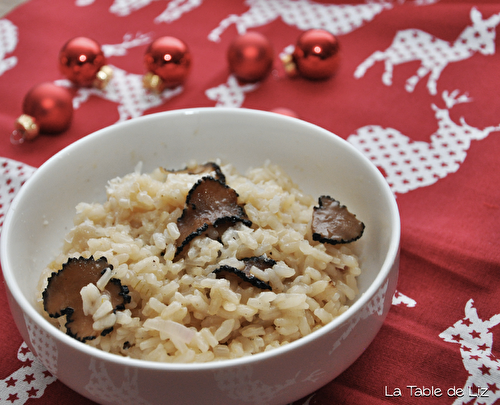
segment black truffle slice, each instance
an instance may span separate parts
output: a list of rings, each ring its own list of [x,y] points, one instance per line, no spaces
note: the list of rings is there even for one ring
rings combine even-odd
[[[95,284],[108,268],[113,269],[112,265],[108,264],[105,257],[95,260],[92,256],[88,258],[69,258],[58,272],[53,272],[49,278],[47,286],[42,295],[44,308],[50,317],[57,318],[66,314],[66,322],[67,334],[82,342],[94,339],[100,334],[104,336],[110,332],[112,328],[106,329],[100,333],[92,328],[93,320],[91,315],[85,315],[83,311],[83,303],[80,293],[81,289],[90,283]],[[129,303],[131,299],[127,286],[122,286],[119,279],[111,278],[104,290],[109,294],[111,303],[115,311],[125,309],[125,304]]]
[[[328,196],[321,196],[318,200],[319,206],[313,208],[312,223],[311,225],[313,234],[312,235],[313,240],[325,243],[333,244],[348,243],[352,242],[360,238],[364,231],[365,227],[364,223],[358,220],[355,215],[349,212],[346,206],[341,205],[338,201]]]
[[[237,201],[238,195],[235,190],[220,181],[210,176],[206,176],[199,180],[192,188],[189,192],[186,199],[186,205],[181,216],[177,219],[177,224],[180,234],[177,240],[177,245],[176,256],[180,254],[184,248],[192,239],[203,234],[215,239],[219,237],[228,227],[238,222],[241,222],[248,226],[252,225],[245,212],[243,207],[239,205]]]
[[[253,257],[243,258],[242,260],[246,265],[245,269],[249,271],[252,266],[254,266],[260,269],[260,270],[264,270],[270,268],[272,268],[276,263],[276,261],[272,259],[268,258],[264,256],[251,256]]]
[[[199,165],[193,168],[187,168],[179,170],[169,170],[163,169],[168,173],[177,173],[198,174],[208,174],[215,178],[215,179],[220,180],[223,184],[226,181],[225,176],[222,171],[219,165],[213,162],[208,162],[202,165]]]
[[[224,274],[231,273],[236,275],[244,281],[248,282],[254,286],[261,289],[265,289],[272,290],[271,286],[250,273],[251,267],[254,266],[262,270],[273,267],[276,263],[274,260],[270,259],[261,256],[259,257],[253,257],[241,259],[245,262],[245,267],[241,270],[227,265],[223,265],[212,272],[219,275],[224,276]]]

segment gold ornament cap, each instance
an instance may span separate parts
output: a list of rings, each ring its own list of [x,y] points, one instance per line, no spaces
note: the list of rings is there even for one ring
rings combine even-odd
[[[39,127],[34,118],[26,114],[21,114],[23,115],[19,116],[15,123],[15,128],[11,135],[11,142],[14,144],[18,144],[22,143],[27,140],[31,140],[36,137],[39,133]]]
[[[293,58],[292,54],[287,54],[280,57],[281,60],[286,74],[290,77],[294,77],[298,76],[298,71],[297,66]]]
[[[143,85],[145,89],[152,91],[158,94],[162,92],[164,84],[163,80],[157,75],[151,72],[147,72],[143,77]]]
[[[102,90],[106,87],[113,76],[113,70],[109,65],[105,65],[101,67],[101,68],[97,73],[95,78],[93,82],[93,86],[98,89]]]

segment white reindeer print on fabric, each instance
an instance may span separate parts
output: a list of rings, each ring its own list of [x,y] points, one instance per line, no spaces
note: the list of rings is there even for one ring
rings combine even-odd
[[[19,348],[17,356],[21,363],[20,367],[15,371],[1,380],[0,381],[0,404],[16,404],[21,405],[26,403],[29,399],[40,398],[44,393],[47,386],[56,380],[45,368],[39,360],[32,354],[27,345],[23,342]]]
[[[102,51],[106,57],[117,56],[124,56],[127,54],[127,50],[131,48],[144,45],[152,41],[152,34],[148,34],[138,33],[134,36],[128,33],[123,36],[123,41],[118,44],[105,44],[101,46]]]
[[[170,23],[177,20],[184,14],[198,7],[202,4],[203,0],[171,0],[168,5],[166,9],[163,13],[156,17],[154,21],[157,23],[165,22],[166,23]]]
[[[415,74],[406,80],[405,89],[409,92],[413,92],[419,81],[429,74],[427,85],[428,90],[431,95],[437,95],[437,82],[442,72],[448,64],[470,58],[477,52],[487,55],[493,55],[495,51],[496,26],[500,23],[500,12],[484,20],[480,11],[473,7],[470,12],[472,25],[467,26],[453,43],[440,39],[426,32],[416,29],[409,29],[398,31],[391,45],[384,51],[376,51],[358,66],[353,76],[358,79],[364,76],[367,70],[378,62],[384,62],[385,70],[382,76],[382,82],[388,86],[392,85],[393,71],[394,66],[413,61],[420,61],[420,66]]]
[[[129,15],[134,11],[138,10],[149,5],[156,0],[115,0],[110,7],[109,11],[114,14],[118,16],[125,16]]]
[[[414,3],[415,5],[420,6],[432,4],[439,2],[439,0],[415,0]],[[402,2],[405,0],[401,1]]]
[[[154,19],[155,23],[163,23],[161,22],[170,23],[179,19],[182,15],[198,7],[202,4],[203,0],[171,0],[168,4],[166,9]],[[114,0],[113,4],[109,7],[109,12],[117,16],[122,17],[127,16],[138,10],[139,10],[158,0]],[[93,4],[96,0],[76,0],[76,6],[83,7]]]
[[[118,16],[129,16],[132,12],[147,6],[157,0],[115,0],[110,7],[109,11],[114,14]],[[95,0],[75,0],[75,5],[78,7],[85,7],[94,4]]]
[[[73,99],[73,107],[77,109],[93,95],[118,104],[117,108],[119,115],[117,122],[121,122],[133,118],[142,116],[146,110],[153,108],[162,104],[166,101],[183,92],[183,87],[179,86],[173,89],[168,89],[159,94],[155,94],[143,88],[142,75],[129,73],[113,65],[109,65],[113,70],[113,76],[107,86],[102,90],[95,88],[79,88],[76,93]],[[71,86],[71,82],[64,80],[58,80],[55,84],[67,86]]]
[[[205,90],[205,95],[210,99],[216,101],[216,107],[241,107],[245,98],[245,93],[253,91],[258,87],[258,83],[244,84],[240,84],[234,75],[229,75],[229,76],[226,82],[216,87]]]
[[[398,306],[399,305],[403,305],[409,308],[411,307],[415,307],[417,303],[415,300],[405,295],[398,291],[396,291],[393,297],[392,301],[392,305]]]
[[[17,63],[17,57],[15,56],[5,57],[10,53],[14,51],[18,43],[18,30],[16,26],[10,21],[6,19],[0,19],[0,76],[6,71],[12,69]]]
[[[341,5],[317,3],[310,0],[245,0],[245,4],[251,9],[240,15],[232,14],[222,20],[216,28],[209,33],[208,39],[215,42],[220,41],[220,37],[228,27],[234,24],[239,35],[243,35],[249,29],[268,24],[280,17],[285,24],[304,30],[315,28],[322,28],[336,35],[346,34],[362,26],[384,10],[392,7],[391,2],[373,1],[357,5],[345,4]]]
[[[4,220],[11,203],[18,191],[28,178],[33,174],[36,169],[33,167],[23,163],[8,158],[0,157],[0,236],[2,229]]]
[[[435,104],[431,104],[438,124],[438,131],[430,136],[430,142],[414,141],[392,128],[386,128],[376,125],[364,126],[348,137],[347,140],[370,159],[377,166],[383,169],[391,189],[396,193],[405,193],[420,187],[428,186],[447,176],[448,174],[456,172],[465,159],[472,141],[485,139],[490,133],[500,130],[500,126],[491,126],[481,129],[469,126],[462,117],[459,124],[450,119],[449,110],[452,106],[458,103],[472,101],[467,95],[458,96],[458,90],[451,93],[444,91],[443,96],[447,108],[438,108]]]
[[[94,3],[95,0],[75,0],[75,5],[78,7],[84,7]]]
[[[464,396],[455,399],[454,405],[469,404],[472,399],[474,405],[491,405],[500,399],[500,359],[492,352],[493,338],[492,328],[500,323],[500,314],[496,314],[488,320],[479,319],[473,300],[471,298],[465,305],[465,317],[441,333],[439,337],[446,342],[459,344],[464,367],[469,375],[463,389]]]

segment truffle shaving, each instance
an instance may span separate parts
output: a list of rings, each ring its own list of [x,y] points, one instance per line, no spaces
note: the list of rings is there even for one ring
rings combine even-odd
[[[260,270],[264,270],[270,268],[272,268],[276,263],[276,261],[272,259],[268,258],[264,256],[254,256],[250,257],[244,258],[241,260],[246,263],[246,267],[249,271],[251,267],[254,266],[260,269]]]
[[[104,336],[110,332],[112,328],[107,328],[102,331],[93,330],[93,319],[91,314],[85,315],[83,307],[83,301],[80,292],[82,288],[90,284],[96,284],[108,268],[113,269],[112,265],[108,264],[105,257],[95,260],[92,256],[87,259],[83,257],[69,259],[58,272],[53,272],[48,279],[48,284],[42,295],[44,308],[50,317],[57,318],[66,314],[66,333],[81,342],[94,339],[100,334]],[[127,286],[122,286],[119,279],[111,278],[102,290],[104,294],[108,295],[114,312],[125,309],[125,304],[129,303],[131,299]]]
[[[210,176],[206,176],[199,180],[192,188],[189,192],[186,199],[186,205],[181,216],[177,219],[177,224],[180,234],[177,240],[177,245],[176,256],[178,256],[189,242],[196,237],[205,234],[213,239],[218,239],[228,227],[238,222],[251,226],[253,223],[249,220],[243,207],[239,205],[237,201],[238,195],[235,190],[218,180]]]
[[[365,227],[364,223],[358,220],[355,215],[349,212],[346,206],[342,205],[336,200],[328,196],[321,196],[318,200],[319,206],[313,207],[312,224],[311,223],[313,240],[325,243],[333,244],[348,243],[352,242],[358,239],[362,236]]]
[[[225,176],[222,171],[219,165],[213,162],[208,162],[202,165],[198,165],[192,168],[187,168],[179,170],[170,170],[162,169],[167,173],[176,173],[197,174],[206,174],[211,176],[218,180],[220,180],[223,184],[226,181]]]
[[[271,286],[265,282],[261,280],[251,273],[251,268],[254,266],[262,270],[268,269],[273,267],[277,262],[273,260],[261,256],[257,257],[253,257],[241,259],[245,262],[245,267],[241,270],[231,266],[223,265],[212,272],[214,273],[223,276],[228,273],[234,274],[240,278],[244,281],[248,282],[252,285],[261,289],[265,289],[272,290]]]

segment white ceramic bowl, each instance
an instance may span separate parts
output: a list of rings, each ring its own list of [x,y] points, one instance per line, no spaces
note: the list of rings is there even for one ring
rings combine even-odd
[[[366,158],[347,142],[327,131],[304,121],[273,113],[241,109],[202,108],[166,112],[142,117],[103,129],[76,142],[55,155],[36,171],[16,196],[5,221],[1,242],[1,261],[11,310],[18,329],[30,348],[51,372],[69,387],[94,401],[104,404],[260,404],[287,404],[311,393],[336,377],[357,359],[377,334],[389,310],[397,282],[400,232],[399,214],[394,197],[383,176]],[[77,341],[50,325],[36,309],[34,301],[41,270],[58,254],[64,235],[71,229],[76,203],[83,201],[105,201],[105,185],[109,179],[132,172],[140,160],[146,173],[159,166],[175,168],[192,159],[203,162],[216,159],[232,163],[241,171],[261,165],[267,160],[282,166],[303,190],[314,195],[331,194],[366,224],[365,233],[359,242],[362,274],[359,278],[360,294],[349,310],[321,329],[284,347],[244,358],[204,364],[166,364],[130,359],[106,353]]]

